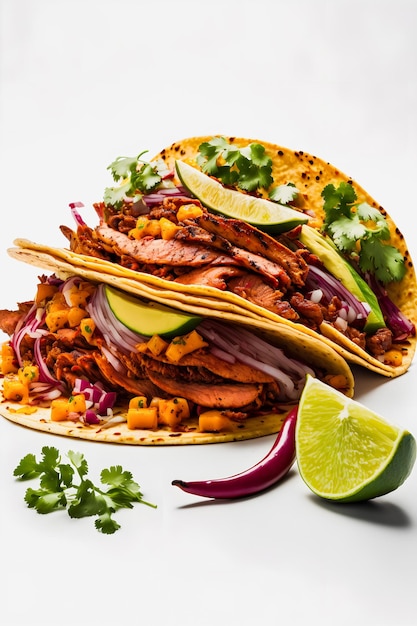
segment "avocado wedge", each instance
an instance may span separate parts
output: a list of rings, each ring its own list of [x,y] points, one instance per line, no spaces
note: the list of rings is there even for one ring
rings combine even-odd
[[[371,333],[386,326],[377,298],[366,282],[356,271],[339,253],[330,241],[313,228],[303,224],[301,231],[300,240],[307,248],[321,260],[326,269],[346,287],[359,301],[367,303],[371,309],[364,328],[365,332]]]
[[[117,319],[125,326],[134,332],[147,337],[151,337],[155,335],[159,335],[167,338],[188,333],[196,327],[202,320],[199,316],[187,314],[161,304],[152,302],[145,302],[107,285],[105,285],[105,294],[110,308]]]

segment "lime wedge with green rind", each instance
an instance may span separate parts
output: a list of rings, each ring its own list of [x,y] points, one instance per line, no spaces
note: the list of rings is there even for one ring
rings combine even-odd
[[[411,433],[390,424],[381,417],[355,400],[349,398],[315,378],[308,376],[304,390],[300,399],[296,431],[296,450],[299,472],[307,486],[317,495],[325,499],[342,502],[352,502],[372,499],[393,491],[403,484],[412,471],[416,458],[416,441]]]
[[[132,296],[106,285],[105,288],[105,294],[110,308],[114,315],[122,324],[134,332],[144,336],[150,337],[157,335],[167,338],[188,333],[196,327],[203,319],[198,316],[184,313],[178,310],[153,302],[144,302]]]
[[[263,198],[257,197],[235,190],[224,187],[221,183],[183,161],[177,160],[175,165],[177,174],[184,187],[208,209],[227,217],[242,220],[264,231],[271,233],[278,233],[287,231],[301,224],[307,223],[309,219],[307,215],[299,211]]]

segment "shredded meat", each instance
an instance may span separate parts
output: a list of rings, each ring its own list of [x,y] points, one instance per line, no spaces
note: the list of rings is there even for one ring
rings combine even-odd
[[[376,333],[366,338],[366,347],[371,354],[375,356],[379,356],[382,355],[389,350],[392,346],[392,332],[387,328],[381,328],[376,331]]]

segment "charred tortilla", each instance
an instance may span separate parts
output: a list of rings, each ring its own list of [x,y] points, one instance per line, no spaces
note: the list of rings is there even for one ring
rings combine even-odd
[[[80,419],[57,421],[51,419],[51,401],[34,402],[30,400],[24,404],[8,399],[4,392],[0,412],[7,419],[23,426],[55,434],[97,441],[138,445],[171,445],[211,443],[249,439],[279,432],[284,417],[295,403],[287,400],[275,402],[275,410],[251,413],[247,418],[237,419],[230,430],[220,430],[216,432],[204,432],[199,429],[199,419],[194,413],[177,428],[160,427],[152,429],[129,429],[125,422],[110,425],[105,422],[96,424],[86,423]],[[285,326],[273,327],[265,320],[256,320],[241,313],[203,307],[200,299],[200,307],[196,303],[192,311],[202,319],[212,319],[234,325],[242,329],[249,329],[271,344],[279,346],[288,357],[307,364],[325,381],[343,380],[344,392],[351,398],[353,394],[353,376],[345,360],[334,350],[322,342]],[[46,269],[54,270],[53,280],[65,281],[74,278],[87,281],[95,291],[103,286],[103,273],[81,268],[76,270],[73,265],[52,259],[46,255],[30,253],[26,260]],[[160,385],[157,392],[166,392],[170,398],[170,389],[164,377],[167,362],[161,357],[160,365],[163,369],[149,370],[149,380],[145,379],[142,373],[136,381],[131,369],[128,386],[122,388],[122,401],[113,408],[115,417],[126,416],[128,395],[135,395],[132,389],[147,387],[150,382],[153,396],[154,385]],[[69,363],[78,366],[76,371],[86,363],[88,367],[84,372],[97,371],[91,368],[91,354],[96,354],[99,348],[85,349],[85,342],[80,343],[80,334],[77,326],[68,328],[69,334],[62,335],[65,348],[71,358]],[[211,372],[216,373],[211,384],[216,388],[219,377],[225,382],[228,394],[232,387],[239,396],[238,406],[241,401],[241,393],[253,392],[254,384],[233,383],[230,364],[216,362],[211,367],[206,356],[200,356],[201,363]],[[105,276],[106,283],[138,296],[137,284],[115,277]],[[104,362],[105,381],[110,379],[119,389],[119,378],[113,367]],[[158,292],[152,292],[153,301],[166,305],[168,300]],[[104,352],[94,357],[95,363],[101,364],[108,353],[109,343]],[[183,303],[169,300],[169,307],[183,311]],[[48,340],[55,351],[60,344],[58,335]],[[1,329],[6,330],[5,320],[9,311],[0,312]],[[188,391],[186,386],[176,383],[172,395],[178,395],[178,390]],[[192,369],[193,359],[188,355],[185,366]],[[149,292],[145,290],[140,294],[144,300],[149,298]],[[77,341],[68,348],[66,344],[71,336],[76,337],[70,342]],[[62,372],[62,363],[68,364],[65,353],[64,360],[58,368]],[[54,355],[56,365],[61,355]],[[55,376],[58,370],[49,365]],[[199,394],[198,382],[194,387]],[[71,391],[66,390],[65,395],[71,395]],[[194,359],[199,363],[198,354]],[[81,356],[79,363],[77,354]],[[195,395],[194,402],[199,399]],[[191,379],[189,387],[193,386]]]

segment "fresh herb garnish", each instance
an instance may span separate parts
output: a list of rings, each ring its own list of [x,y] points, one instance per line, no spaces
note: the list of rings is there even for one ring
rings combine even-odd
[[[384,216],[375,208],[366,203],[356,203],[357,195],[352,185],[342,181],[337,188],[332,184],[326,185],[321,194],[324,200],[325,219],[323,229],[332,239],[337,248],[349,258],[358,264],[360,270],[364,273],[370,273],[383,283],[401,280],[404,276],[406,271],[404,259],[398,249],[391,245],[385,243],[390,237],[389,226]]]
[[[272,173],[272,160],[266,153],[264,146],[257,143],[252,143],[242,149],[231,144],[223,137],[216,137],[208,142],[202,143],[199,147],[199,153],[197,157],[197,162],[206,174],[216,177],[226,186],[236,186],[248,192],[253,192],[261,188],[268,189],[273,182]]]
[[[147,193],[153,189],[161,182],[162,178],[158,170],[158,164],[152,164],[140,158],[148,151],[143,151],[136,157],[119,157],[109,165],[107,169],[109,169],[115,182],[122,181],[119,186],[105,188],[104,201],[106,205],[110,205],[116,208],[120,207],[125,197],[133,198],[133,202],[141,199],[143,194]]]
[[[296,186],[292,183],[285,184],[279,185],[271,189],[269,193],[269,199],[281,204],[286,205],[295,200],[300,193]]]
[[[120,527],[113,517],[114,512],[122,508],[133,508],[133,503],[140,502],[156,509],[156,505],[144,501],[138,484],[134,481],[131,473],[122,469],[119,465],[102,470],[100,478],[102,484],[108,486],[107,490],[103,490],[87,478],[88,464],[83,454],[71,451],[66,454],[71,463],[62,463],[59,451],[53,447],[43,446],[42,451],[42,457],[39,462],[33,453],[23,457],[14,471],[13,475],[23,480],[39,478],[39,489],[27,488],[25,495],[25,500],[28,506],[35,509],[41,514],[45,514],[58,510],[67,509],[70,518],[80,518],[88,516],[97,516],[95,523],[96,529],[105,534],[114,534]],[[78,476],[79,481],[76,485],[73,479]]]

